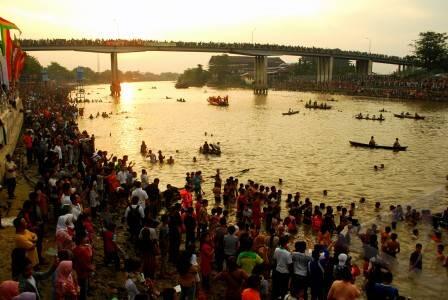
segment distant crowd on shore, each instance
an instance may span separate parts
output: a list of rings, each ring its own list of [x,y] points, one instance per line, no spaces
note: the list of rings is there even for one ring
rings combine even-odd
[[[213,176],[213,198],[205,199],[203,188],[204,176],[200,170],[186,173],[184,186],[177,188],[169,184],[162,191],[157,173],[149,174],[144,169],[139,176],[128,156],[118,157],[95,148],[95,135],[79,129],[76,121],[78,110],[75,103],[68,102],[66,89],[22,91],[25,109],[25,133],[23,137],[28,167],[37,166],[40,178],[13,223],[16,229],[15,248],[11,254],[11,280],[0,283],[0,294],[3,299],[43,299],[40,282],[50,280],[54,299],[88,299],[89,295],[104,293],[104,299],[208,299],[215,295],[215,282],[222,282],[226,291],[217,297],[230,300],[293,299],[344,300],[359,299],[363,290],[369,299],[400,299],[399,291],[393,284],[394,263],[400,254],[399,236],[394,230],[404,221],[414,227],[422,221],[422,214],[410,206],[404,211],[401,205],[388,207],[393,223],[382,228],[374,224],[362,232],[356,204],[333,206],[304,199],[300,192],[285,195],[279,187],[267,186],[250,180],[244,183],[233,177],[223,178],[219,169]],[[92,283],[104,269],[126,272],[126,280],[119,285],[124,288],[126,294],[120,294],[117,286],[112,286],[110,293],[93,289]],[[440,226],[448,225],[448,209],[435,219],[433,239],[440,267],[447,265]],[[414,230],[416,246],[409,259],[409,272],[422,271],[422,248],[418,230]],[[54,239],[56,260],[49,269],[43,242],[45,236]],[[362,242],[362,264],[355,264],[350,249],[354,238]],[[176,278],[177,287],[161,287],[166,278]],[[8,165],[12,177],[16,176],[16,169],[12,160]],[[374,206],[377,213],[384,209],[378,201]],[[307,239],[296,239],[301,230]],[[364,278],[363,289],[359,288],[360,277]],[[10,187],[10,197],[14,198],[14,188]],[[363,197],[358,205],[368,205]]]
[[[383,76],[379,75],[359,76],[348,76],[342,76],[334,77],[332,82],[328,84],[321,84],[317,83],[312,79],[302,79],[282,81],[272,81],[272,87],[277,89],[296,90],[304,91],[308,90],[312,91],[323,90],[331,92],[338,92],[350,95],[357,95],[375,97],[410,99],[437,100],[448,101],[448,77],[416,79],[408,79],[395,76]]]

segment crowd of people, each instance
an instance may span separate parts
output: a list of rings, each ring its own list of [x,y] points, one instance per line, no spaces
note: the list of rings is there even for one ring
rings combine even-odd
[[[356,95],[372,97],[412,99],[444,101],[448,98],[448,79],[443,77],[439,78],[409,79],[393,76],[386,75],[382,76],[380,75],[358,76],[348,75],[342,76],[334,77],[331,83],[320,84],[316,82],[314,78],[302,79],[294,79],[278,81],[273,80],[271,84],[273,88],[289,90],[312,91],[319,91],[323,90],[333,92],[338,92],[350,95]]]
[[[222,48],[226,50],[231,49],[257,49],[283,51],[288,51],[314,54],[319,53],[329,55],[348,55],[369,59],[373,58],[385,60],[392,60],[397,63],[402,62],[406,62],[403,58],[381,54],[377,54],[359,51],[323,48],[317,47],[311,47],[287,45],[252,43],[242,43],[204,42],[161,41],[153,40],[131,39],[44,39],[35,40],[31,39],[21,39],[19,44],[23,47],[40,46],[108,46],[131,47],[172,47],[195,48]]]
[[[13,223],[16,229],[15,248],[11,254],[11,279],[0,283],[0,299],[46,299],[39,285],[42,280],[50,280],[54,299],[85,299],[98,292],[92,289],[92,278],[104,268],[126,272],[126,280],[122,284],[126,294],[104,295],[110,299],[126,297],[131,300],[144,299],[206,299],[214,295],[213,283],[222,282],[226,291],[217,298],[250,300],[267,299],[325,299],[336,300],[359,299],[363,289],[369,299],[399,299],[399,290],[393,286],[393,260],[401,253],[396,230],[397,223],[405,221],[415,225],[421,221],[421,214],[411,207],[391,206],[392,224],[382,229],[374,225],[361,233],[356,204],[333,207],[324,203],[314,203],[308,198],[303,199],[300,193],[284,195],[276,186],[266,186],[251,180],[244,183],[233,177],[223,180],[219,169],[214,176],[213,200],[204,199],[203,187],[204,177],[201,171],[191,171],[186,174],[184,186],[177,188],[168,184],[162,192],[157,176],[142,170],[139,176],[128,156],[118,157],[95,148],[95,135],[79,129],[76,121],[78,110],[75,103],[68,102],[69,89],[23,91],[26,130],[23,139],[26,150],[27,166],[38,168],[39,176],[38,181]],[[363,248],[363,265],[353,262],[350,250],[351,240],[360,238]],[[43,241],[45,236],[53,238],[56,246],[55,253],[56,258],[49,268]],[[416,244],[416,249],[410,258],[410,271],[422,270],[421,244]],[[433,238],[438,242],[437,254],[441,264],[447,265],[440,231],[436,231]],[[176,277],[177,285],[168,287],[161,285],[167,277]],[[438,219],[437,227],[443,221],[448,223],[448,208]],[[357,277],[365,277],[362,290],[355,282]],[[303,231],[309,239],[304,240],[296,238],[299,231]],[[375,206],[379,212],[382,204],[378,202]]]

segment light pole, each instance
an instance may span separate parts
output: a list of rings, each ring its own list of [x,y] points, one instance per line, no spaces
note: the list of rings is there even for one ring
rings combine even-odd
[[[251,33],[252,44],[254,44],[254,33],[256,30],[256,28],[254,28]]]
[[[371,39],[368,37],[363,38],[366,39],[369,41],[369,54],[371,54]]]

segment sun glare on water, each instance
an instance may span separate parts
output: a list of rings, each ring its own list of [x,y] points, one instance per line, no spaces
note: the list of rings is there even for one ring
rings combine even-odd
[[[121,86],[121,94],[120,101],[124,104],[128,104],[132,103],[134,96],[135,91],[133,86],[132,86],[128,83],[122,83]]]

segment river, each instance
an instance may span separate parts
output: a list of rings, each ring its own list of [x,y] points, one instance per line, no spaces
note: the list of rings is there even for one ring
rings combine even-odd
[[[256,96],[249,90],[234,89],[218,90],[209,87],[176,90],[172,82],[122,83],[122,96],[119,101],[109,98],[109,85],[95,85],[86,87],[87,98],[93,100],[100,99],[104,102],[84,104],[84,118],[79,120],[80,128],[96,135],[96,147],[118,155],[128,154],[135,163],[137,171],[146,168],[151,179],[159,177],[163,188],[167,183],[177,186],[183,186],[186,171],[202,170],[205,179],[214,174],[216,169],[220,169],[223,177],[236,176],[243,182],[252,179],[267,185],[277,185],[280,177],[283,181],[281,188],[284,194],[300,191],[303,196],[317,202],[347,205],[364,197],[368,200],[365,205],[358,205],[357,213],[363,223],[376,218],[373,208],[374,201],[381,201],[384,212],[390,204],[409,205],[439,211],[448,206],[447,178],[448,168],[448,103],[406,101],[379,99],[365,99],[336,95],[332,110],[306,110],[303,103],[309,100],[324,101],[331,96],[311,93],[272,91],[266,96]],[[410,227],[401,223],[397,231],[402,244],[396,281],[402,293],[415,299],[429,298],[440,299],[448,290],[446,270],[434,262],[435,247],[425,235],[429,233],[430,227],[421,225],[421,241],[424,245],[424,272],[416,277],[407,273],[409,253],[413,250],[415,241],[410,240]],[[403,153],[377,149],[352,148],[348,140],[368,143],[372,134],[378,144],[392,145],[396,137],[409,149]],[[151,164],[139,153],[142,140],[154,151],[161,150],[166,157],[173,156],[175,165]],[[220,142],[222,155],[218,157],[200,155],[197,149],[205,142]],[[378,115],[381,108],[387,109],[384,122],[354,119],[354,115],[360,112]],[[230,107],[214,107],[206,102],[207,96],[229,95]],[[398,113],[404,111],[424,115],[427,119],[419,121],[395,118],[391,112]],[[104,119],[100,117],[90,120],[88,116],[99,112],[112,112],[111,117]],[[212,179],[205,182],[204,189],[211,200]],[[288,116],[281,115],[289,109],[300,110],[299,114]],[[374,171],[373,165],[385,165],[384,170]],[[324,200],[321,192],[328,189],[328,195]],[[186,99],[185,103],[176,102],[181,97]],[[244,169],[251,169],[245,173],[240,173]],[[195,155],[198,162],[192,162]]]

